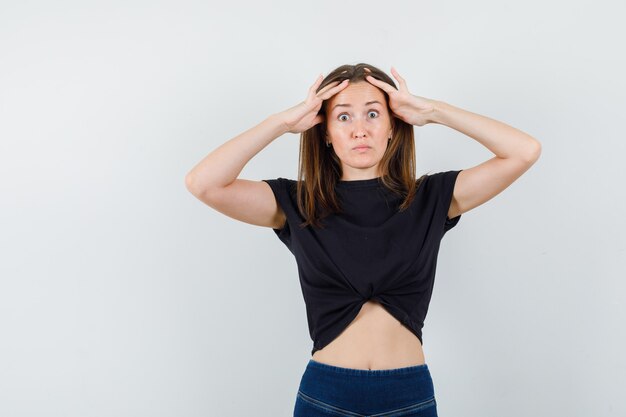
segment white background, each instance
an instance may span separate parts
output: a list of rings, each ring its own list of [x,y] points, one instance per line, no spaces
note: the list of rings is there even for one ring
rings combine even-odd
[[[440,416],[595,416],[624,416],[626,295],[623,113],[626,105],[623,3],[618,1],[427,1],[205,2],[201,1],[85,2],[1,1],[0,10],[0,416],[290,416],[300,379],[312,350],[295,260],[271,230],[230,219],[197,200],[184,187],[185,174],[210,151],[271,115],[301,102],[317,76],[343,64],[369,63],[389,73],[392,64],[407,81],[411,93],[438,100],[503,121],[532,135],[542,143],[542,157],[526,174],[493,200],[467,213],[442,242],[433,297],[424,329],[424,352],[432,374]],[[418,174],[473,167],[494,155],[475,140],[442,125],[415,127]],[[297,176],[299,136],[286,133],[252,159],[239,176],[248,180]]]

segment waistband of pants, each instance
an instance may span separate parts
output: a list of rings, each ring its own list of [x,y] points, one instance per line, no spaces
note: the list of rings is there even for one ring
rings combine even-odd
[[[371,370],[351,368],[341,367],[327,364],[310,359],[307,365],[307,368],[330,373],[362,377],[366,377],[371,376],[375,377],[380,376],[388,376],[411,375],[420,374],[429,375],[430,373],[427,363],[399,368],[385,369]]]
[[[398,368],[372,370],[341,367],[327,364],[310,359],[302,376],[298,393],[301,405],[312,402],[320,406],[337,411],[337,409],[350,410],[357,415],[371,415],[414,406],[419,408],[434,405],[434,387],[428,366],[424,364]],[[333,415],[356,415],[348,413]],[[404,414],[392,413],[388,416]]]

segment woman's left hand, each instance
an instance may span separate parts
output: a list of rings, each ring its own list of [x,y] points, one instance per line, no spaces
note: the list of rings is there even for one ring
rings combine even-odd
[[[400,88],[398,89],[383,81],[377,79],[369,75],[365,76],[367,81],[386,92],[389,97],[389,106],[395,116],[412,125],[421,126],[432,122],[431,116],[434,111],[436,101],[422,97],[412,95],[409,91],[405,81],[392,66],[391,71],[395,79],[399,82]]]

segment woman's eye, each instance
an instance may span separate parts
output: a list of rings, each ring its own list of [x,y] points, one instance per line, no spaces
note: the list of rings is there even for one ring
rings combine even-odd
[[[341,121],[341,117],[344,116],[349,116],[345,113],[340,114],[338,117]],[[377,115],[378,115],[378,111],[377,111],[371,110],[373,111],[368,112],[368,114],[375,113]]]

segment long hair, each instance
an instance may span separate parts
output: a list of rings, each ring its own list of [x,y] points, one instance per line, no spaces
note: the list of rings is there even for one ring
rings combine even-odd
[[[324,100],[319,113],[325,115],[325,121],[316,125],[301,133],[297,188],[297,200],[299,211],[306,220],[300,227],[312,226],[323,227],[320,220],[330,214],[343,212],[335,192],[335,185],[342,176],[341,162],[332,147],[327,147],[325,139],[326,131],[328,100]],[[389,98],[387,93],[381,89],[385,97],[385,101],[391,120],[393,135],[379,164],[382,184],[394,193],[404,198],[399,207],[399,211],[405,210],[410,204],[425,175],[416,180],[415,146],[413,126],[395,117],[389,107]],[[364,76],[369,75],[390,85],[397,88],[391,78],[381,70],[369,64],[361,63],[354,65],[343,65],[336,68],[326,76],[318,88],[317,92],[332,82],[349,79],[350,86],[357,82],[368,82]],[[364,71],[367,67],[369,72]]]

